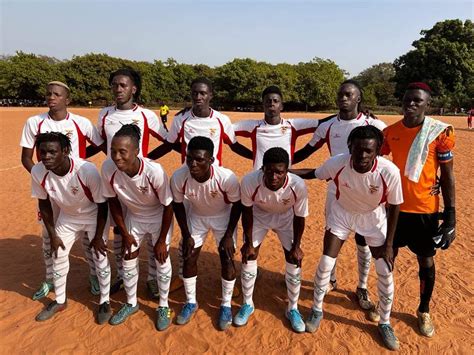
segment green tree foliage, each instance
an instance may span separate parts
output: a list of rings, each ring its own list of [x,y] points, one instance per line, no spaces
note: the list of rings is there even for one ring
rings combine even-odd
[[[439,101],[459,107],[469,105],[469,101],[474,98],[473,84],[474,70],[474,26],[472,21],[466,19],[464,23],[460,20],[446,20],[435,24],[431,29],[421,31],[422,38],[413,42],[414,49],[395,60],[394,65],[395,69],[396,95],[401,97],[407,84],[414,81],[425,81],[431,86]]]
[[[394,95],[395,91],[395,83],[393,79],[395,75],[395,69],[392,63],[379,63],[363,71],[357,76],[353,78],[360,83],[364,91],[364,100],[366,106],[390,106],[399,105]]]

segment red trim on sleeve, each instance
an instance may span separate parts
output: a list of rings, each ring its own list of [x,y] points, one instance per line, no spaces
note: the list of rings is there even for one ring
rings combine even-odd
[[[230,141],[227,136],[228,135],[225,135],[223,126],[219,118],[216,118],[219,124],[220,128],[219,141],[218,146],[218,150],[216,158],[217,158],[219,162],[219,166],[222,166],[222,148],[224,139],[224,135],[226,136],[228,141],[230,142]],[[211,113],[211,118],[212,116],[212,111]],[[231,143],[227,143],[230,144],[232,144]]]
[[[77,176],[80,184],[83,189],[85,194],[90,201],[93,202],[94,202],[91,191],[90,190],[82,181],[79,175],[79,173]]]
[[[49,171],[47,171],[42,180],[40,185],[45,189],[45,185],[47,176],[49,175]]]
[[[286,177],[286,178],[284,183],[282,187],[283,189],[286,188],[289,182],[289,178],[287,174]]]
[[[330,155],[331,155],[331,151],[330,136],[330,134],[331,128],[333,124],[332,122],[330,126],[329,126],[325,136],[324,140],[327,144]],[[324,142],[323,143],[324,145]]]
[[[290,148],[290,164],[292,161],[294,156],[296,143],[296,140],[298,136],[296,128],[292,125],[290,124],[291,129]]]
[[[157,192],[152,183],[149,177],[147,176],[146,175],[147,180],[149,183],[151,188],[155,195],[158,200],[159,200],[158,192]]]
[[[258,185],[255,190],[253,194],[252,193],[252,198],[251,198],[253,202],[254,202],[258,191],[260,187],[260,185]]]
[[[339,176],[344,169],[345,167],[344,165],[336,174],[333,180],[336,186],[336,199],[338,200],[340,196],[339,181]]]
[[[297,201],[297,197],[296,193],[293,188],[293,187],[290,186],[290,189],[293,194],[295,201],[296,202]]]
[[[223,190],[221,186],[217,180],[216,178],[216,181],[218,188],[221,192],[223,195],[224,202],[227,204],[231,204],[231,202],[228,198],[227,193]]]
[[[101,122],[101,130],[100,134],[103,139],[106,140],[107,136],[106,138],[105,127],[105,119],[109,113],[109,111],[107,111],[105,115],[102,117]]]
[[[250,133],[251,142],[252,146],[253,160],[252,165],[256,164],[255,163],[256,156],[257,152],[257,128],[260,126],[256,126]]]
[[[380,175],[382,182],[383,189],[382,194],[381,200],[380,200],[379,204],[383,204],[383,203],[387,202],[387,189],[388,191],[387,185],[384,178],[383,177],[381,173]]]
[[[143,112],[141,112],[144,122],[144,128],[142,134],[142,153],[143,157],[147,157],[149,141],[149,136],[150,132],[147,118]]]
[[[181,128],[178,135],[178,140],[182,139],[181,140],[181,162],[184,163],[185,161],[187,145],[185,139],[184,134],[185,124],[188,118],[184,119],[181,125]],[[192,114],[192,109],[191,112]]]
[[[376,170],[378,163],[378,161],[377,156],[374,161],[373,168],[372,166],[371,172],[374,172]]]
[[[111,177],[109,182],[114,192],[116,193],[115,189],[114,188],[114,182],[115,176],[117,172],[117,170],[115,170]]]
[[[74,165],[74,160],[72,158],[68,158],[70,159],[70,169],[68,173],[71,173],[73,171]]]
[[[142,159],[140,159],[140,167],[138,173],[138,175],[141,175],[144,169],[144,160]]]
[[[36,138],[35,141],[35,146],[33,147],[35,150],[36,155],[38,163],[39,162],[41,161],[40,156],[38,149],[36,149]],[[37,134],[35,135],[39,135],[41,130],[41,128],[44,122],[44,119],[39,122],[37,130]],[[49,115],[48,116],[49,118]]]
[[[86,157],[86,138],[84,134],[82,132],[80,128],[77,123],[73,120],[72,120],[76,129],[78,136],[78,141],[79,157],[83,159],[87,158]]]
[[[186,178],[184,182],[182,187],[182,191],[183,195],[185,195],[185,191],[187,184],[188,179]]]

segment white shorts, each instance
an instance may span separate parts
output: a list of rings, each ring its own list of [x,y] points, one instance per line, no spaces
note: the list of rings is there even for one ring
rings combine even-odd
[[[209,232],[212,232],[217,247],[218,247],[227,229],[229,221],[230,215],[218,216],[214,217],[204,216],[198,216],[190,214],[187,214],[187,218],[188,228],[193,239],[195,243],[194,247],[196,248],[201,247],[204,243],[206,239]],[[236,246],[236,236],[237,226],[234,231],[233,236],[234,246]]]
[[[327,222],[328,218],[328,217],[331,213],[331,207],[334,202],[336,199],[335,195],[335,191],[332,190],[330,186],[328,186],[326,195],[325,214],[325,218]]]
[[[387,227],[387,220],[385,206],[378,206],[374,211],[363,214],[352,213],[347,211],[335,200],[331,206],[331,211],[326,221],[326,230],[330,230],[330,232],[342,240],[346,240],[351,232],[354,232],[359,234],[365,238],[367,244],[372,247],[377,247],[383,245],[386,239]]]
[[[161,231],[161,218],[158,218],[160,221],[159,223],[148,223],[140,221],[137,221],[127,215],[125,219],[125,223],[128,231],[134,238],[138,245],[136,246],[132,245],[131,250],[132,253],[139,249],[140,246],[144,239],[151,236],[152,244],[155,245],[158,240]],[[166,236],[166,243],[168,250],[173,232],[173,223],[171,223],[169,230]]]
[[[262,243],[269,230],[273,230],[277,234],[282,246],[285,250],[290,251],[292,247],[294,234],[293,229],[293,223],[294,215],[293,213],[275,214],[268,214],[262,215],[253,213],[253,223],[252,236],[253,246],[256,247]]]
[[[55,227],[56,234],[66,247],[66,250],[64,250],[60,247],[58,250],[58,258],[62,255],[68,255],[75,241],[82,238],[87,237],[90,242],[95,237],[96,227],[96,223],[86,224],[65,222],[61,222],[60,219]],[[105,243],[107,241],[104,239]]]

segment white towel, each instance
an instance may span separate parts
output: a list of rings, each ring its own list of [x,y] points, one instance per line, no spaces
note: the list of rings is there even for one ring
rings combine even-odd
[[[434,119],[426,115],[421,129],[416,136],[411,146],[408,156],[405,168],[404,175],[408,177],[408,179],[414,182],[418,182],[420,178],[422,170],[428,156],[429,146],[439,135],[444,130],[450,125]]]

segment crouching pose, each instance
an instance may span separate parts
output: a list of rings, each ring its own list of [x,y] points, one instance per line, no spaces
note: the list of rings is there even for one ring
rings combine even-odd
[[[42,161],[32,167],[32,196],[39,199],[39,209],[50,239],[52,258],[53,281],[56,299],[37,315],[36,320],[41,321],[49,319],[56,313],[63,310],[67,307],[66,293],[66,284],[69,267],[69,253],[75,241],[87,237],[90,242],[90,247],[94,248],[93,258],[100,288],[100,304],[97,314],[97,320],[100,325],[107,322],[111,315],[109,300],[110,278],[110,266],[107,256],[107,251],[103,233],[107,217],[107,204],[102,194],[101,181],[99,173],[93,164],[78,158],[70,158],[71,144],[69,139],[65,134],[54,132],[38,134],[36,141],[36,148]],[[59,216],[54,223],[51,204],[52,200],[59,208]]]
[[[293,171],[304,178],[315,178],[334,181],[336,188],[336,198],[332,203],[331,212],[327,217],[323,253],[316,271],[313,306],[311,313],[306,322],[306,330],[311,333],[317,330],[323,317],[322,305],[326,290],[329,284],[330,274],[343,243],[352,231],[364,237],[375,260],[375,265],[378,278],[379,312],[380,318],[378,328],[385,344],[390,349],[398,349],[399,344],[389,320],[393,300],[394,286],[392,273],[393,267],[393,241],[399,213],[399,206],[403,201],[400,173],[397,167],[386,159],[378,156],[383,142],[383,134],[378,128],[368,125],[354,128],[348,138],[349,153],[341,154],[331,158],[318,169]]]
[[[123,271],[124,286],[127,297],[127,302],[110,320],[110,324],[115,325],[122,323],[131,315],[138,311],[137,294],[137,286],[139,273],[138,266],[138,256],[140,247],[143,241],[151,235],[156,261],[157,274],[159,293],[159,306],[157,310],[156,326],[159,331],[167,328],[171,321],[172,312],[168,304],[168,295],[172,269],[168,250],[172,233],[171,227],[173,214],[171,203],[172,197],[167,176],[160,164],[153,162],[146,158],[139,157],[140,130],[136,125],[127,124],[115,133],[111,143],[111,159],[104,162],[102,168],[102,176],[104,195],[108,200],[111,213],[122,237]],[[121,204],[125,206],[127,210],[125,217],[122,211]]]
[[[186,324],[195,313],[198,307],[196,298],[197,262],[208,232],[212,231],[217,245],[221,262],[222,292],[222,301],[219,317],[219,329],[224,330],[232,323],[231,300],[236,279],[233,258],[235,250],[235,238],[236,226],[241,214],[240,191],[239,181],[232,171],[213,164],[215,160],[213,156],[214,146],[212,140],[206,137],[199,136],[191,139],[187,148],[186,163],[174,173],[171,179],[171,188],[174,200],[173,204],[176,218],[181,229],[184,253],[183,278],[186,295],[186,302],[177,320],[177,324]]]

